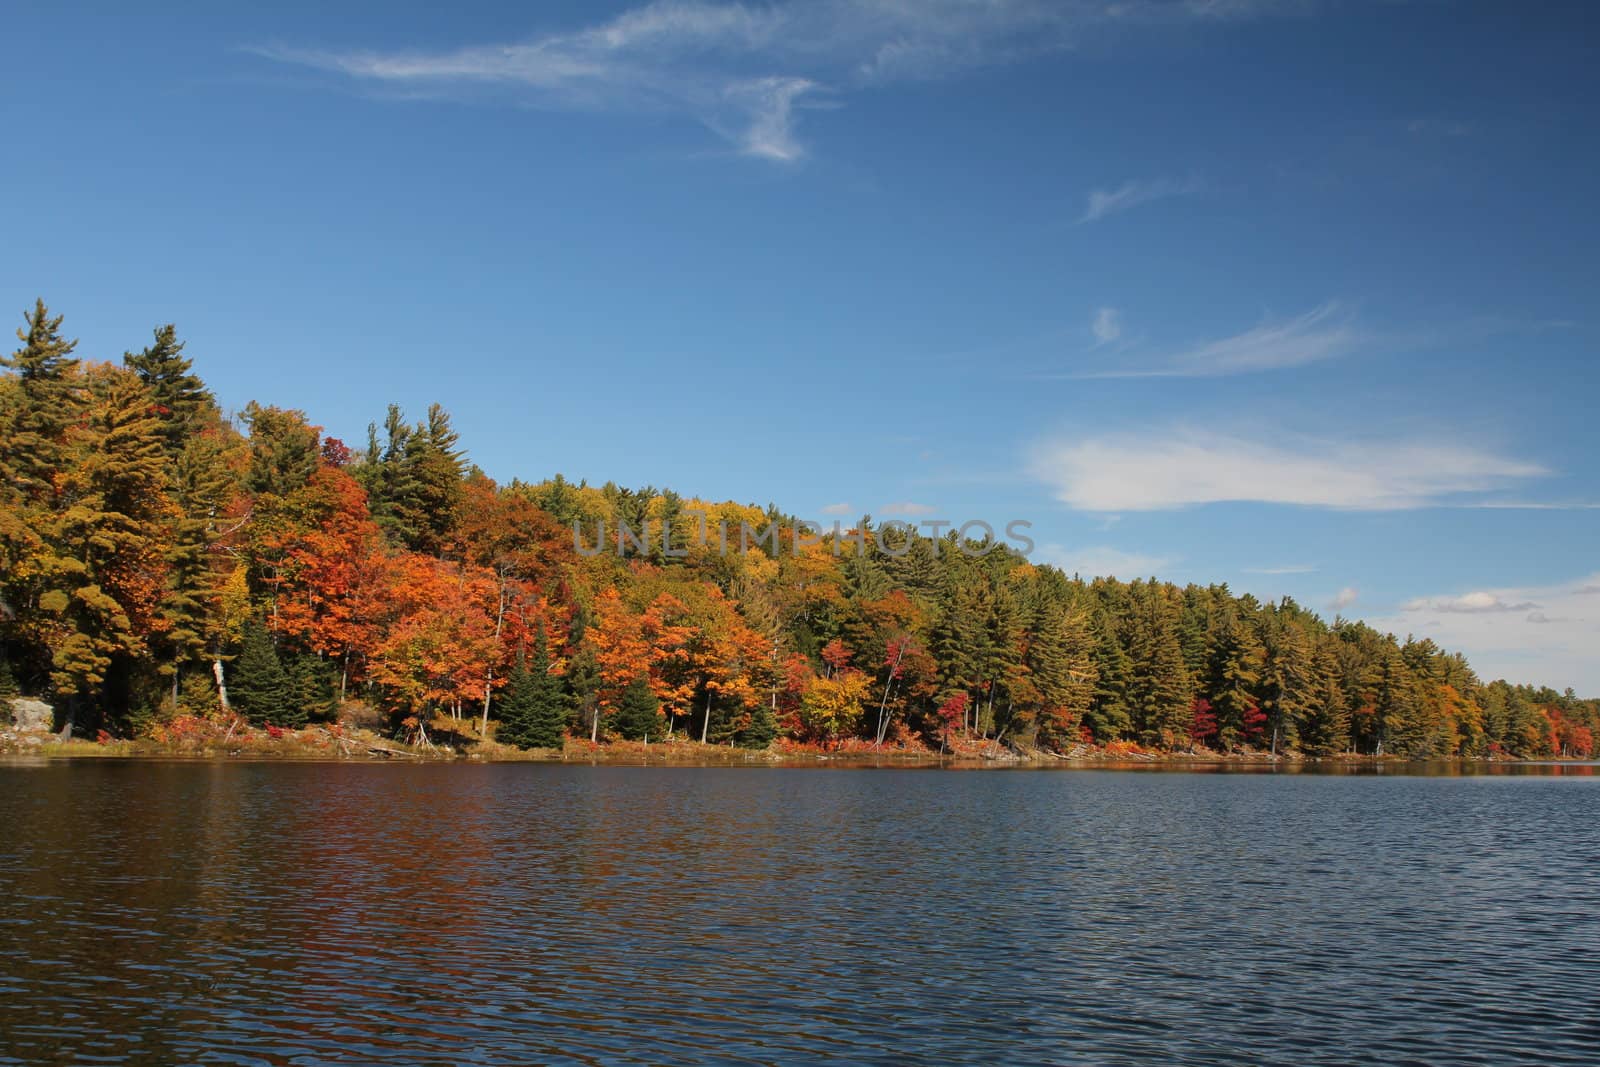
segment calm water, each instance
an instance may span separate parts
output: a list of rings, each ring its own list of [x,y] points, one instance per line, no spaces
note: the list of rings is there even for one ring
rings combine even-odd
[[[1579,774],[1447,777],[1160,773],[90,762],[0,769],[0,1062],[306,1064],[738,1063],[834,1061],[880,1063],[1594,1063],[1600,1060],[1600,779]]]

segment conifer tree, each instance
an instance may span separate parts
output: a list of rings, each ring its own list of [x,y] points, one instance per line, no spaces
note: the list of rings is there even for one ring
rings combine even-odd
[[[599,693],[602,681],[593,646],[588,642],[579,642],[569,662],[564,682],[564,687],[567,705],[576,717],[576,726],[593,740],[598,738],[600,721]]]
[[[32,312],[25,313],[25,326],[16,331],[22,346],[7,357],[0,357],[0,365],[15,371],[17,387],[9,396],[10,411],[5,412],[5,433],[0,436],[0,475],[28,504],[39,504],[54,494],[53,476],[65,468],[66,431],[76,420],[82,399],[77,377],[78,361],[70,356],[78,342],[61,337],[62,316],[51,316],[41,298]]]
[[[1133,673],[1132,661],[1117,634],[1111,620],[1103,615],[1096,622],[1096,640],[1093,657],[1096,680],[1093,698],[1085,722],[1095,740],[1103,743],[1124,737],[1132,724],[1130,709],[1130,689]]]
[[[525,656],[519,655],[515,665],[508,677],[495,708],[498,725],[495,734],[495,740],[502,744],[522,749],[534,747],[531,739],[533,715],[533,677],[528,667]]]
[[[1162,589],[1151,582],[1143,585],[1140,595],[1135,601],[1139,606],[1134,625],[1130,653],[1133,669],[1128,696],[1134,724],[1143,743],[1171,748],[1187,738],[1191,715],[1192,692],[1177,634],[1175,611],[1166,601]]]
[[[89,400],[78,425],[70,432],[64,470],[58,476],[58,508],[43,517],[42,533],[55,558],[38,606],[51,617],[56,631],[51,674],[53,688],[73,701],[79,696],[100,695],[90,706],[91,716],[126,711],[128,670],[148,653],[147,636],[155,629],[162,562],[161,524],[166,484],[159,423],[151,412],[146,392],[130,372],[100,365],[84,375]],[[115,693],[103,688],[115,664],[121,684]]]
[[[1313,654],[1311,676],[1313,689],[1310,698],[1300,710],[1299,737],[1301,747],[1307,754],[1322,756],[1336,754],[1349,746],[1349,713],[1336,654],[1327,642],[1318,642]]]
[[[192,372],[192,361],[182,356],[184,343],[176,339],[175,326],[168,324],[155,329],[154,343],[138,353],[124,353],[124,364],[136,372],[153,399],[163,423],[167,452],[174,456],[182,449],[187,438],[215,408],[214,399],[200,378]]]
[[[622,693],[612,724],[624,739],[648,741],[658,735],[659,713],[660,703],[644,677],[636,677]]]
[[[170,465],[171,497],[176,515],[171,519],[166,552],[167,584],[160,610],[167,624],[163,639],[171,659],[173,698],[177,700],[183,668],[206,654],[217,629],[214,606],[219,592],[210,554],[218,533],[218,522],[235,486],[220,433],[208,432],[187,437]]]
[[[259,619],[252,617],[244,625],[241,650],[233,663],[229,691],[232,704],[254,725],[298,728],[306,722],[306,710],[297,704],[295,687],[283,667],[270,635]]]
[[[1077,740],[1076,728],[1091,712],[1098,675],[1093,660],[1093,637],[1085,613],[1048,604],[1039,613],[1026,659],[1026,667],[1043,704],[1038,720],[1039,738],[1044,744],[1059,747]]]
[[[1256,690],[1260,681],[1263,652],[1246,621],[1242,620],[1232,604],[1226,604],[1214,618],[1209,642],[1208,673],[1203,689],[1217,717],[1220,741],[1230,752],[1244,738],[1246,718],[1262,704]]]
[[[1262,686],[1271,750],[1275,754],[1285,748],[1297,748],[1299,743],[1299,725],[1306,718],[1309,709],[1319,697],[1310,640],[1300,626],[1291,621],[1279,620],[1270,633],[1262,679]]]
[[[508,683],[499,708],[500,727],[496,736],[500,742],[520,748],[560,748],[568,714],[568,705],[561,680],[550,673],[551,665],[543,624],[537,628],[531,664],[520,656]]]
[[[763,700],[751,709],[748,723],[738,736],[737,742],[741,747],[759,750],[767,749],[777,737],[780,728],[769,702]]]
[[[253,492],[283,498],[304,487],[320,464],[319,431],[309,424],[303,412],[259,405],[253,402],[245,407],[244,416],[250,430],[250,462],[245,485]]]

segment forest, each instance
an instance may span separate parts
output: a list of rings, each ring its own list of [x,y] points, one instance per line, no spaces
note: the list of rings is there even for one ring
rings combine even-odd
[[[1358,621],[1326,620],[1288,599],[1266,603],[1226,587],[1068,575],[996,543],[921,537],[888,552],[867,515],[837,536],[796,537],[800,521],[776,508],[683,497],[669,490],[553,478],[498,484],[470,463],[447,413],[436,405],[415,422],[394,405],[355,447],[323,433],[302,411],[252,404],[229,416],[201,380],[171,324],[116,363],[83,360],[43,300],[27,312],[0,382],[0,696],[34,695],[52,704],[60,731],[86,737],[168,737],[198,722],[234,722],[277,732],[360,717],[399,741],[536,748],[674,739],[747,747],[1069,750],[1085,745],[1127,750],[1467,757],[1590,757],[1600,700],[1477,677],[1466,660],[1423,637],[1383,634]],[[693,536],[698,525],[779,529],[783,536],[742,547]],[[643,552],[593,551],[600,526],[656,532]]]

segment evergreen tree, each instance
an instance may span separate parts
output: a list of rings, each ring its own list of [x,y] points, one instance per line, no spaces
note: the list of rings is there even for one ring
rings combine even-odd
[[[1029,675],[1042,703],[1038,717],[1038,738],[1044,744],[1059,748],[1077,740],[1077,726],[1090,715],[1098,677],[1093,660],[1093,637],[1085,613],[1048,604],[1041,609],[1025,661]]]
[[[648,741],[658,733],[660,703],[644,677],[638,677],[633,680],[623,692],[612,723],[623,739]]]
[[[940,668],[940,685],[946,696],[958,692],[967,693],[969,708],[973,692],[979,688],[983,657],[987,644],[978,592],[974,584],[956,579],[945,593],[939,618],[930,635],[931,650]]]
[[[64,470],[58,478],[60,508],[46,515],[41,531],[55,558],[38,606],[52,618],[55,631],[51,676],[54,689],[71,700],[93,694],[99,698],[89,704],[92,727],[101,713],[121,714],[127,710],[132,669],[148,654],[147,635],[155,628],[161,565],[161,524],[166,482],[159,423],[150,410],[147,393],[131,373],[102,364],[86,373],[88,401],[79,424],[73,428]]]
[[[978,666],[979,676],[984,690],[982,703],[975,716],[980,733],[986,733],[994,728],[996,706],[1002,702],[1010,704],[1010,689],[1022,665],[1022,631],[1021,620],[1014,596],[1003,586],[998,586],[989,599]]]
[[[1299,726],[1319,696],[1310,640],[1304,631],[1294,622],[1279,619],[1273,626],[1268,642],[1262,686],[1272,753],[1299,747]]]
[[[78,385],[78,361],[70,356],[78,342],[61,337],[62,316],[51,317],[42,300],[37,301],[34,311],[25,314],[25,327],[17,330],[17,338],[24,343],[10,357],[0,357],[0,365],[16,372],[17,388],[9,394],[9,410],[4,413],[5,433],[0,436],[0,476],[28,503],[38,504],[54,495],[54,476],[65,468],[66,431],[75,422],[82,403]]]
[[[741,747],[758,750],[766,750],[778,736],[779,728],[776,718],[769,703],[764,700],[751,709],[748,723],[738,736],[737,742]]]
[[[522,749],[534,747],[531,737],[533,729],[534,707],[534,691],[533,678],[524,656],[519,656],[495,707],[498,724],[494,739],[502,744]]]
[[[336,671],[326,659],[311,653],[280,655],[280,662],[290,683],[290,708],[298,711],[298,721],[286,720],[275,724],[285,726],[301,726],[313,716],[319,718],[331,717],[337,712],[338,702],[335,680]]]
[[[246,487],[255,494],[268,494],[282,498],[304,487],[320,464],[320,435],[300,411],[261,406],[252,402],[245,408],[244,417],[250,431],[249,441],[251,457],[246,479]]]
[[[1241,619],[1232,604],[1226,604],[1214,617],[1209,643],[1208,673],[1203,690],[1217,717],[1220,741],[1229,752],[1246,737],[1246,721],[1262,702],[1257,692],[1264,653],[1248,623]]]
[[[174,325],[168,324],[155,329],[154,343],[138,353],[124,353],[125,365],[135,371],[155,402],[164,426],[167,453],[175,456],[184,446],[185,441],[214,409],[214,399],[200,378],[192,373],[192,361],[182,356],[184,343],[177,340]]]
[[[390,404],[385,421],[386,444],[379,446],[376,426],[369,426],[366,458],[358,469],[358,479],[367,491],[373,515],[390,540],[410,550],[433,555],[441,554],[456,523],[464,494],[465,463],[448,415],[437,403],[429,408],[427,421],[408,426],[398,405]]]
[[[1192,693],[1177,634],[1175,611],[1166,601],[1162,589],[1152,583],[1144,586],[1141,598],[1143,604],[1135,620],[1130,652],[1133,668],[1128,694],[1134,725],[1143,743],[1171,748],[1187,742],[1192,710]]]
[[[602,680],[592,643],[575,639],[576,651],[572,654],[563,680],[566,705],[569,709],[569,722],[579,733],[597,739],[600,719],[599,692]]]
[[[560,679],[550,673],[551,663],[543,624],[537,628],[532,662],[528,663],[520,657],[506,688],[499,710],[500,723],[497,740],[519,748],[559,748],[567,721],[569,705]]]
[[[219,433],[209,432],[188,437],[170,466],[170,479],[175,515],[171,521],[165,558],[168,568],[166,588],[160,611],[168,624],[162,640],[169,651],[174,701],[177,697],[183,668],[209,652],[217,630],[214,605],[218,592],[210,551],[218,535],[218,521],[234,489],[234,477],[227,463],[227,453]]]
[[[254,725],[297,728],[305,724],[307,711],[297,703],[294,685],[282,665],[270,635],[259,620],[253,617],[244,624],[241,650],[233,663],[229,689],[231,703]]]
[[[1307,754],[1322,756],[1338,753],[1348,748],[1350,724],[1348,707],[1343,689],[1337,655],[1327,642],[1318,642],[1313,655],[1311,676],[1313,689],[1310,697],[1301,709],[1298,730],[1301,747]]]
[[[1111,620],[1103,615],[1096,620],[1096,639],[1093,658],[1096,679],[1093,697],[1085,722],[1095,740],[1102,743],[1123,738],[1131,728],[1130,694],[1133,672],[1132,661],[1117,634]]]

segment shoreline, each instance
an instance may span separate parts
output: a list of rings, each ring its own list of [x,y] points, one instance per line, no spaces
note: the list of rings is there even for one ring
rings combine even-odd
[[[60,739],[57,735],[32,733],[0,735],[0,762],[87,759],[171,761],[375,763],[535,763],[634,766],[690,766],[1002,769],[1006,768],[1339,770],[1366,771],[1411,765],[1452,766],[1477,769],[1541,766],[1587,766],[1596,762],[1579,759],[1448,758],[1417,760],[1391,756],[1344,754],[1317,757],[1294,752],[1161,752],[1122,745],[1106,746],[1076,745],[1065,754],[1039,749],[1020,751],[990,742],[970,742],[955,751],[851,746],[828,750],[792,745],[753,750],[681,740],[595,744],[570,738],[562,749],[520,750],[491,743],[463,747],[406,744],[363,731],[348,731],[319,726],[277,738],[254,733],[234,738],[177,741]]]

